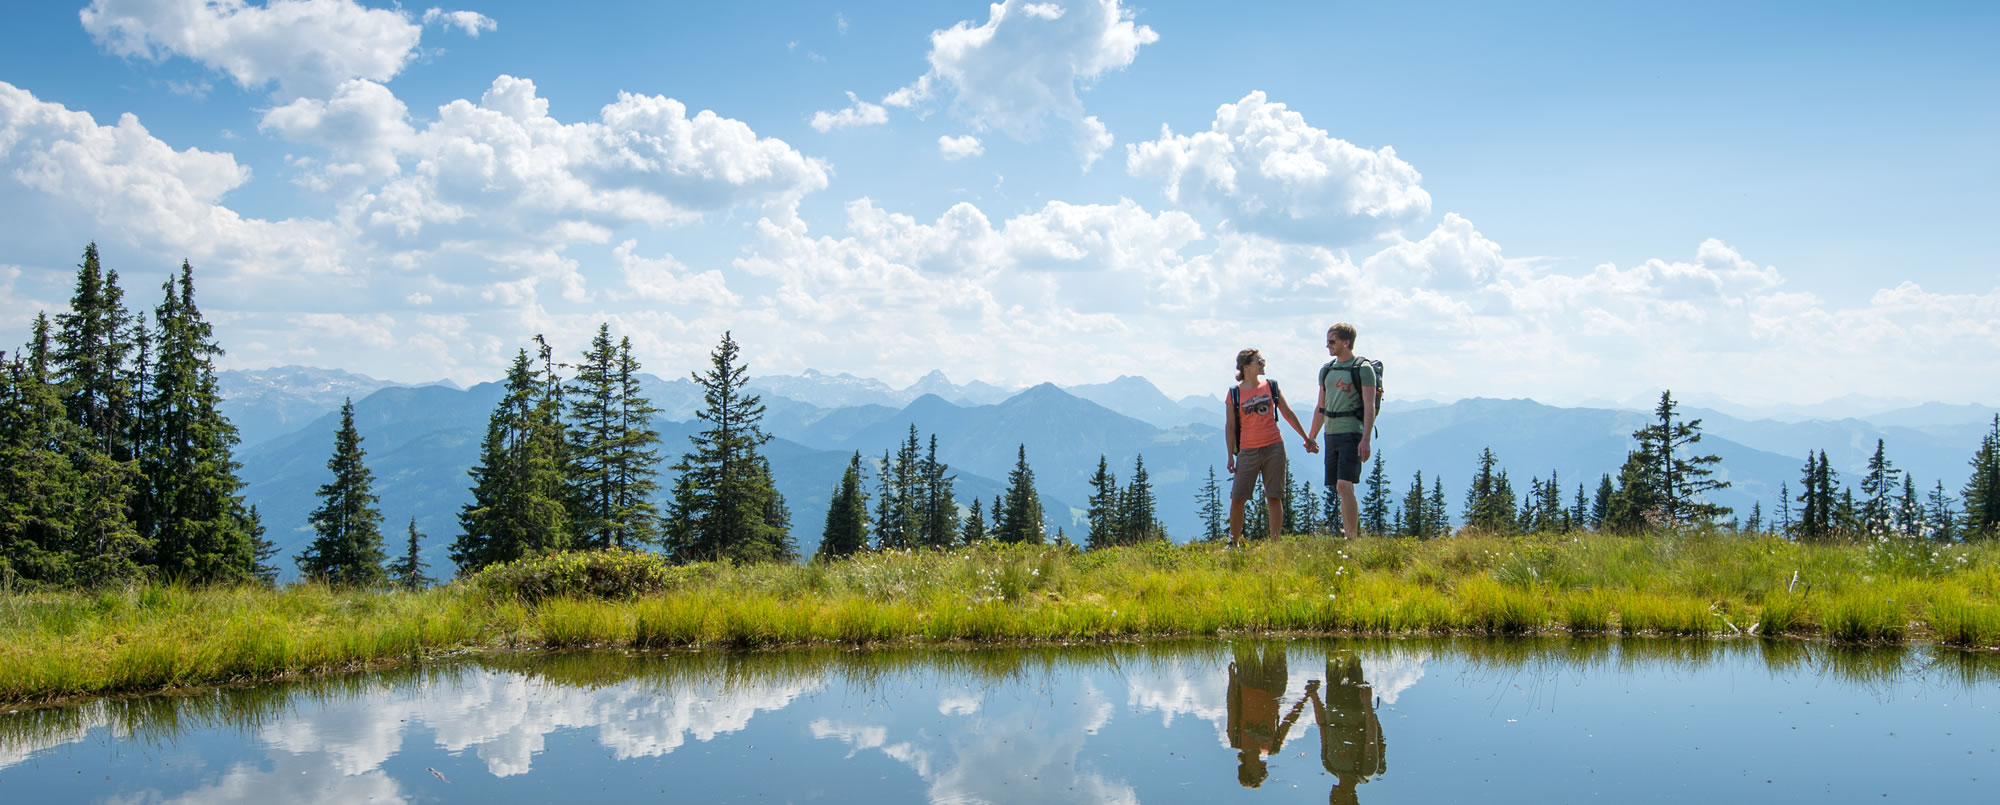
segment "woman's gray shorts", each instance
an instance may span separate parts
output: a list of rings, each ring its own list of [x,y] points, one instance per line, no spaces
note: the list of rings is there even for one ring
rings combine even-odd
[[[1236,471],[1232,485],[1231,497],[1232,501],[1249,500],[1253,494],[1253,487],[1260,476],[1263,480],[1264,494],[1267,499],[1283,497],[1285,489],[1286,455],[1281,441],[1263,447],[1241,450],[1237,456]]]

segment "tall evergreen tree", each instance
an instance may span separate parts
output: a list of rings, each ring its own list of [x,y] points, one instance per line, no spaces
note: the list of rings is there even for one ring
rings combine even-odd
[[[1220,492],[1213,465],[1209,465],[1206,482],[1196,494],[1197,510],[1202,519],[1204,540],[1213,543],[1221,542],[1227,535],[1224,521],[1225,511],[1220,498]]]
[[[1947,495],[1940,479],[1931,493],[1926,511],[1927,517],[1926,528],[1931,538],[1945,542],[1956,541],[1959,535],[1957,514],[1953,511],[1951,498]]]
[[[757,449],[771,438],[760,429],[765,408],[758,396],[747,392],[747,365],[740,362],[739,347],[727,331],[711,357],[711,370],[692,375],[704,390],[704,408],[696,412],[707,428],[689,436],[693,450],[684,454],[675,470],[692,478],[691,484],[676,488],[691,496],[678,505],[692,516],[692,543],[678,548],[674,556],[680,561],[727,559],[739,561],[776,561],[796,552],[785,523],[775,521],[785,506]]]
[[[1288,462],[1283,477],[1284,489],[1281,498],[1282,520],[1280,529],[1282,534],[1303,534],[1308,532],[1309,528],[1302,520],[1303,507],[1298,499],[1298,487]]]
[[[73,458],[92,449],[81,427],[66,418],[61,391],[48,374],[49,322],[45,314],[36,317],[29,354],[0,361],[0,586],[11,587],[15,579],[64,585],[71,581],[71,560],[78,557],[77,530],[83,491]],[[127,565],[127,575],[137,571],[136,565]]]
[[[1558,533],[1567,533],[1570,529],[1566,510],[1562,503],[1559,475],[1557,471],[1552,469],[1550,479],[1542,484],[1537,501],[1538,516],[1537,521],[1537,530]]]
[[[1708,493],[1730,487],[1730,482],[1715,480],[1713,467],[1721,460],[1715,455],[1681,457],[1702,440],[1701,419],[1676,421],[1675,412],[1678,405],[1664,390],[1655,411],[1657,422],[1633,434],[1640,444],[1638,453],[1650,462],[1643,476],[1660,516],[1669,524],[1706,523],[1728,514],[1729,509],[1707,501]]]
[[[1252,494],[1246,503],[1244,535],[1247,540],[1264,540],[1269,538],[1269,519],[1268,506],[1265,502],[1267,498],[1260,475],[1253,484]]]
[[[1441,477],[1433,477],[1432,490],[1427,501],[1430,533],[1436,537],[1446,537],[1452,534],[1451,521]]]
[[[1390,501],[1392,494],[1391,484],[1387,481],[1384,471],[1383,451],[1377,449],[1371,463],[1371,467],[1366,480],[1366,495],[1358,502],[1362,533],[1382,536],[1390,533],[1392,527],[1389,516]]]
[[[1576,496],[1567,516],[1568,516],[1571,530],[1588,530],[1590,526],[1590,508],[1584,486],[1580,481],[1577,486]]]
[[[1018,447],[1016,467],[1010,472],[1002,506],[996,506],[995,519],[995,536],[998,541],[1012,543],[1044,544],[1045,531],[1043,508],[1034,484],[1034,475],[1025,458],[1025,444]]]
[[[1813,541],[1822,540],[1830,536],[1827,530],[1827,510],[1823,505],[1819,491],[1820,475],[1817,455],[1809,450],[1806,464],[1800,477],[1802,490],[1797,500],[1801,504],[1799,519],[1794,536],[1803,541]]]
[[[1787,482],[1781,482],[1778,503],[1778,512],[1774,523],[1777,533],[1782,536],[1790,537],[1794,531],[1793,514],[1788,486]]]
[[[1861,532],[1869,536],[1884,536],[1895,531],[1895,516],[1894,495],[1900,473],[1886,457],[1884,440],[1878,438],[1876,449],[1869,461],[1867,473],[1860,482],[1863,499],[1860,515]]]
[[[134,377],[128,362],[133,349],[134,318],[124,305],[117,272],[102,269],[95,242],[85,247],[68,313],[59,315],[51,369],[63,389],[64,408],[72,421],[83,429],[88,445],[120,462],[135,459],[126,424],[132,410]]]
[[[1593,530],[1604,530],[1606,522],[1610,515],[1611,503],[1616,491],[1610,473],[1602,474],[1598,488],[1593,496],[1589,516],[1589,527]]]
[[[1109,471],[1107,458],[1100,453],[1099,467],[1089,480],[1091,492],[1087,502],[1087,529],[1085,544],[1088,549],[1095,550],[1111,547],[1120,543],[1122,524],[1119,520],[1121,497],[1115,475]]]
[[[765,541],[758,546],[760,552],[752,556],[751,560],[796,563],[800,558],[796,542],[790,533],[791,523],[790,511],[785,499],[776,487],[774,474],[767,457],[759,455],[755,459],[750,493],[767,531]]]
[[[502,398],[491,415],[477,464],[471,469],[473,501],[463,507],[459,516],[462,531],[448,553],[462,574],[536,553],[565,549],[571,545],[571,522],[566,506],[568,495],[562,471],[564,450],[561,424],[546,397],[554,384],[545,376],[552,367],[546,343],[542,342],[543,368],[538,369],[524,350],[519,350],[506,376]]]
[[[1990,539],[2000,535],[2000,414],[1996,414],[1991,431],[1982,437],[1980,446],[1969,463],[1972,471],[1960,495],[1964,509],[1960,530],[1967,539]]]
[[[1119,516],[1122,544],[1135,544],[1165,538],[1165,533],[1158,522],[1157,513],[1157,499],[1144,465],[1143,454],[1135,457],[1135,467],[1131,482],[1122,490]]]
[[[1760,501],[1755,501],[1745,523],[1744,531],[1753,535],[1763,533],[1763,515]]]
[[[1301,478],[1297,483],[1295,491],[1291,499],[1296,501],[1301,511],[1298,518],[1298,534],[1325,534],[1325,521],[1321,511],[1320,496],[1313,492],[1310,481]]]
[[[1903,476],[1903,493],[1896,506],[1896,531],[1905,538],[1916,538],[1923,535],[1925,518],[1923,506],[1915,490],[1913,477],[1906,472]]]
[[[145,424],[140,467],[144,475],[145,521],[153,541],[155,563],[164,576],[195,582],[241,581],[250,577],[256,551],[248,528],[248,511],[239,494],[243,486],[232,452],[239,440],[236,429],[220,411],[221,397],[214,361],[224,353],[195,303],[191,264],[184,261],[177,278],[164,284],[164,300],[156,312],[157,350],[149,397],[143,404]]]
[[[1852,487],[1843,487],[1838,505],[1834,509],[1835,529],[1837,533],[1851,537],[1862,533],[1861,511],[1855,500]]]
[[[1620,468],[1617,488],[1610,497],[1601,529],[1607,533],[1633,534],[1641,532],[1652,525],[1648,515],[1656,515],[1662,510],[1657,496],[1657,482],[1653,479],[1657,466],[1653,457],[1642,449],[1629,452],[1625,462]]]
[[[878,479],[874,520],[874,528],[877,547],[882,550],[902,550],[914,547],[913,542],[908,539],[908,525],[903,504],[898,499],[898,491],[895,480],[894,461],[890,452],[885,449],[877,474]]]
[[[421,559],[420,542],[427,537],[418,531],[415,519],[413,516],[408,523],[407,545],[403,557],[393,562],[388,569],[388,579],[397,586],[412,591],[419,590],[435,582],[426,572],[430,566]]]
[[[251,505],[248,514],[249,532],[253,546],[253,563],[251,575],[257,582],[267,587],[275,587],[279,570],[275,562],[278,552],[276,545],[265,536],[267,532],[257,506]]]
[[[567,478],[574,539],[580,546],[592,548],[628,547],[659,542],[658,512],[652,500],[657,489],[658,433],[650,427],[652,418],[659,410],[645,397],[638,378],[639,364],[631,356],[629,339],[623,338],[613,347],[608,325],[603,323],[566,389],[569,437]]]
[[[856,450],[831,497],[817,558],[827,560],[843,558],[867,549],[869,520],[866,494],[862,488],[861,454]]]
[[[931,434],[920,474],[924,496],[922,536],[923,544],[936,548],[948,548],[958,542],[959,523],[955,490],[955,476],[949,474],[949,466],[937,460],[937,435]]]
[[[1428,538],[1433,535],[1429,532],[1430,519],[1425,498],[1426,491],[1421,470],[1414,474],[1409,490],[1404,497],[1401,509],[1401,517],[1396,531],[1398,535],[1419,538]]]
[[[1498,458],[1489,447],[1482,450],[1478,468],[1468,489],[1465,502],[1465,514],[1466,526],[1492,533],[1503,534],[1512,532],[1516,513],[1511,485],[1507,484],[1505,470],[1496,471]]]
[[[975,496],[967,513],[961,531],[961,538],[964,544],[971,545],[985,542],[989,537],[986,521],[982,507],[982,500]]]
[[[327,464],[334,477],[316,492],[323,503],[308,517],[316,536],[296,560],[302,575],[340,585],[372,585],[382,583],[386,578],[377,496],[372,492],[373,474],[366,466],[362,440],[355,425],[351,399],[343,405],[333,453]]]
[[[1329,536],[1343,537],[1344,523],[1339,495],[1335,486],[1324,486],[1323,491],[1323,508],[1324,519]],[[1263,533],[1246,526],[1246,533],[1255,535]],[[1252,505],[1247,507],[1253,514],[1259,507]],[[1253,496],[1252,504],[1256,499]]]

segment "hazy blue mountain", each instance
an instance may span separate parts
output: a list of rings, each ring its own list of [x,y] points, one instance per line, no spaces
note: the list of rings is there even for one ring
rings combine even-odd
[[[1975,404],[1957,405],[1933,402],[1861,417],[1867,421],[1880,426],[1920,429],[1966,425],[1977,425],[1989,428],[1996,413],[2000,413],[2000,407]]]
[[[1212,422],[1220,417],[1216,410],[1198,410],[1186,407],[1168,397],[1145,378],[1127,375],[1106,383],[1081,385],[1064,387],[1065,391],[1077,397],[1094,402],[1111,410],[1161,428],[1169,428],[1197,422]]]
[[[226,370],[216,374],[222,399],[221,410],[237,428],[242,445],[248,446],[291,431],[339,407],[347,398],[360,399],[382,388],[404,385],[344,371],[300,366],[283,366],[270,369],[252,370]]]

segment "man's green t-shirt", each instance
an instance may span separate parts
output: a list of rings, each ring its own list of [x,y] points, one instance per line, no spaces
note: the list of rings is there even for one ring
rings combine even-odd
[[[1322,371],[1325,410],[1337,412],[1361,408],[1360,389],[1353,384],[1353,375],[1345,369],[1356,364],[1357,359],[1351,358],[1346,361],[1331,362]],[[1360,417],[1329,417],[1324,432],[1331,434],[1362,433],[1362,421]],[[1362,386],[1374,386],[1378,384],[1372,365],[1362,361],[1359,365],[1358,377]]]

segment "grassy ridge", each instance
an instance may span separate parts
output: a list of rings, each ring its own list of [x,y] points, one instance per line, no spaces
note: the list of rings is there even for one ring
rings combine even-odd
[[[875,554],[826,565],[668,566],[634,555],[557,555],[498,568],[453,585],[418,593],[339,591],[307,584],[278,590],[145,587],[103,592],[0,595],[0,702],[260,679],[397,661],[460,648],[768,646],[822,642],[1070,640],[1271,630],[1379,634],[1522,634],[1553,630],[1631,635],[1811,635],[1839,642],[1895,642],[1919,638],[1972,647],[2000,647],[2000,546],[1871,545],[1821,546],[1703,534],[1662,534],[1638,539],[1607,536],[1338,541],[1300,537],[1230,552],[1210,545],[1154,545],[1081,554],[1052,548],[985,546],[946,553]]]

